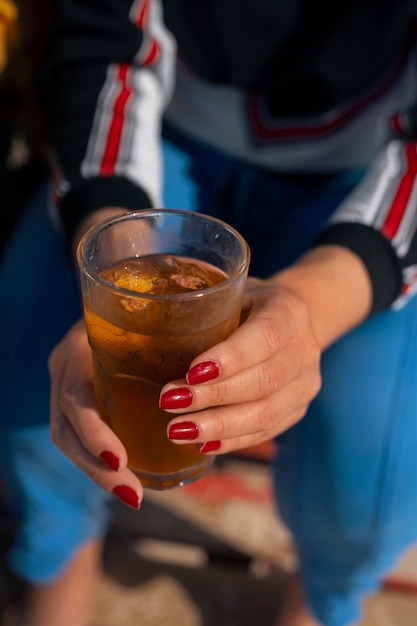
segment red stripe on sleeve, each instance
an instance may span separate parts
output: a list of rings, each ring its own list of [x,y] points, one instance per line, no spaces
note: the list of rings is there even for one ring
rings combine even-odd
[[[146,55],[143,59],[142,63],[146,66],[150,65],[156,61],[159,55],[160,49],[159,45],[156,40],[151,40],[149,49]]]
[[[150,4],[149,0],[143,0],[139,5],[137,14],[135,20],[136,25],[142,28],[147,21],[150,5]]]
[[[389,213],[380,231],[389,239],[393,239],[397,232],[404,214],[411,195],[416,178],[417,170],[417,163],[416,144],[410,142],[406,147],[407,170],[401,178],[397,192],[395,196]]]
[[[127,83],[129,72],[129,65],[125,63],[119,66],[117,77],[120,84],[120,90],[115,100],[107,139],[100,167],[100,175],[105,176],[110,176],[114,174],[122,137],[123,127],[124,128],[126,107],[132,92]],[[134,18],[134,23],[143,30],[149,20],[150,0],[144,0],[138,3],[136,14]],[[148,66],[155,62],[158,58],[160,54],[160,47],[158,42],[153,39],[149,39],[149,47],[142,61],[143,65]]]
[[[120,64],[118,72],[118,78],[121,84],[120,91],[114,103],[113,113],[108,135],[103,157],[100,168],[100,174],[103,176],[110,176],[114,174],[118,154],[120,145],[125,116],[126,105],[131,94],[131,90],[127,85],[128,70],[129,68],[128,64]]]
[[[150,0],[144,0],[140,4],[137,11],[134,22],[138,27],[144,30],[148,22],[150,9]],[[150,38],[148,32],[149,42],[149,47],[141,62],[144,66],[148,66],[155,62],[158,59],[160,51],[160,47],[157,41]]]

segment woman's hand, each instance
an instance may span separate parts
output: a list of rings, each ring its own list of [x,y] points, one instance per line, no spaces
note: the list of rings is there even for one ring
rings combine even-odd
[[[244,309],[245,320],[232,336],[198,356],[191,365],[185,380],[172,382],[163,388],[160,398],[160,407],[174,414],[181,414],[171,420],[168,426],[168,437],[177,444],[192,442],[201,443],[200,452],[205,453],[223,453],[258,444],[272,438],[286,430],[303,417],[310,403],[321,387],[320,358],[322,350],[344,333],[365,319],[371,307],[372,291],[368,274],[361,260],[349,250],[338,246],[323,246],[312,249],[294,265],[267,280],[248,279]]]
[[[163,388],[160,399],[161,408],[181,415],[173,419],[168,426],[168,436],[175,443],[202,443],[201,452],[228,452],[269,440],[295,424],[305,413],[309,404],[320,389],[320,348],[314,333],[306,305],[296,294],[271,281],[248,279],[244,310],[245,321],[228,339],[208,350],[192,363],[186,379],[168,384]]]
[[[50,418],[51,437],[54,443],[83,471],[95,482],[105,490],[116,495],[125,503],[137,509],[143,496],[142,486],[137,478],[127,467],[127,457],[125,449],[121,442],[101,418],[94,394],[92,379],[92,358],[84,322],[81,320],[75,324],[51,353],[48,363],[51,385]]]

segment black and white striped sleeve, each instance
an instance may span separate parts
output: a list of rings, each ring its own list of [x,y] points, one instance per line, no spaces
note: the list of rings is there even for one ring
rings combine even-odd
[[[70,236],[85,215],[104,206],[123,206],[130,210],[160,205],[161,179],[160,128],[162,114],[172,92],[174,72],[175,41],[164,25],[160,0],[104,0],[88,3],[82,0],[56,0],[57,13],[52,30],[49,54],[40,77],[40,90],[52,147],[55,178],[53,196],[58,220]]]
[[[365,263],[373,286],[373,312],[389,307],[401,307],[417,290],[417,145],[414,139],[396,138],[389,142],[381,154],[370,166],[363,180],[339,207],[328,226],[317,240],[317,244],[338,244],[352,249]]]

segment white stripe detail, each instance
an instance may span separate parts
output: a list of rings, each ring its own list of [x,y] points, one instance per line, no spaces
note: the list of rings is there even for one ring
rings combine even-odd
[[[131,8],[129,12],[129,18],[131,22],[136,23],[136,17],[139,11],[139,7],[147,0],[134,0],[134,1],[131,6]]]
[[[161,206],[162,160],[160,152],[160,118],[164,107],[172,95],[174,79],[175,41],[162,23],[162,10],[159,0],[154,0],[150,5],[147,27],[150,34],[144,33],[145,41],[150,37],[158,41],[160,48],[158,62],[146,68],[140,67],[140,62],[148,50],[147,44],[141,47],[128,71],[126,80],[132,91],[125,107],[125,116],[117,160],[115,164],[115,174],[126,177],[143,188],[147,192],[155,206]],[[99,175],[102,161],[106,147],[110,128],[113,118],[114,106],[122,86],[118,78],[119,65],[111,65],[108,69],[105,82],[99,95],[93,123],[85,157],[81,165],[81,175],[86,178]],[[134,21],[142,0],[136,0],[131,8],[130,19]]]
[[[132,72],[131,77],[135,94],[131,99],[127,111],[127,123],[124,128],[122,138],[122,147],[116,165],[116,174],[125,176],[140,186],[147,192],[155,206],[161,206],[161,173],[162,163],[160,147],[160,119],[156,111],[161,96],[159,86],[152,70],[141,69],[141,72]]]
[[[115,102],[120,92],[120,82],[116,79],[118,72],[118,65],[113,64],[108,68],[105,82],[99,95],[93,123],[87,147],[86,155],[81,164],[81,173],[84,178],[90,178],[99,174],[102,160],[106,147],[109,131],[113,117],[113,113]]]
[[[143,69],[137,70],[130,68],[128,75],[128,79],[132,92],[125,108],[125,118],[120,143],[118,157],[115,163],[115,175],[124,176],[143,188],[147,192],[155,206],[161,205],[161,158],[159,145],[160,127],[158,111],[161,107],[160,103],[161,97],[159,82],[152,70]],[[120,85],[116,85],[114,76],[118,70],[118,66],[112,66],[109,70],[105,84],[101,92],[86,156],[82,164],[82,175],[86,178],[99,175],[103,156],[105,150],[109,129],[113,116],[113,109],[114,103],[120,92]]]
[[[392,242],[399,256],[402,257],[406,256],[417,228],[417,213],[415,209],[417,205],[417,180],[415,176],[412,189],[405,212],[404,212],[403,217],[397,232]]]
[[[143,42],[141,46],[133,60],[138,66],[142,65],[144,60],[148,54],[152,40],[158,41],[159,49],[159,57],[153,65],[161,79],[161,85],[163,96],[163,103],[165,106],[173,94],[175,71],[176,43],[171,32],[166,29],[163,19],[163,12],[162,5],[160,0],[151,0],[149,7],[146,26],[143,32]],[[132,6],[129,15],[130,20],[135,23],[137,14],[140,6],[144,0],[136,0]]]
[[[351,222],[356,222],[371,226],[377,229],[381,229],[391,209],[395,197],[398,191],[402,176],[406,173],[408,166],[404,145],[399,141],[392,141],[373,164],[363,180],[344,201],[331,218],[330,223]],[[399,257],[404,257],[408,252],[412,239],[417,228],[417,214],[415,210],[417,203],[417,181],[415,177],[410,197],[399,227],[391,243],[395,248]]]
[[[158,41],[160,48],[160,56],[158,60],[157,67],[161,82],[163,103],[164,109],[172,96],[175,83],[175,73],[176,51],[177,51],[176,42],[172,34],[166,28],[163,19],[163,12],[160,0],[154,0],[151,4],[149,19],[149,31],[154,39]]]
[[[406,292],[401,294],[394,302],[391,307],[394,310],[400,310],[407,304],[411,297],[415,297],[417,294],[417,265],[413,265],[408,267],[403,270],[403,281],[406,288]]]
[[[381,229],[392,207],[392,204],[400,186],[402,176],[406,173],[408,166],[404,145],[398,141],[392,141],[371,167],[363,180],[343,202],[331,218],[330,223],[356,222],[371,226],[377,229]],[[399,227],[391,242],[399,257],[404,257],[408,252],[412,239],[417,228],[417,213],[415,209],[417,205],[417,177],[415,177],[411,193]]]
[[[359,222],[366,225],[374,225],[377,229],[383,224],[389,212],[393,199],[398,188],[398,179],[404,169],[404,156],[403,145],[398,141],[389,143],[387,148],[379,156],[370,167],[362,182],[357,185],[353,191],[342,203],[331,219],[331,223],[344,222]]]

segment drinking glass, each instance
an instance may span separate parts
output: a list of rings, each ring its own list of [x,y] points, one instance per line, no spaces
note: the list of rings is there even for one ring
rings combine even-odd
[[[127,451],[129,467],[138,475],[144,487],[161,490],[182,485],[205,474],[211,466],[215,457],[199,453],[200,443],[174,444],[167,438],[167,425],[173,416],[159,408],[160,389],[168,382],[184,378],[192,360],[208,348],[228,337],[239,325],[243,293],[250,259],[250,251],[245,240],[234,228],[215,218],[195,212],[170,209],[152,209],[123,214],[100,223],[84,234],[77,248],[85,320],[93,357],[94,388],[102,417],[122,441]]]

